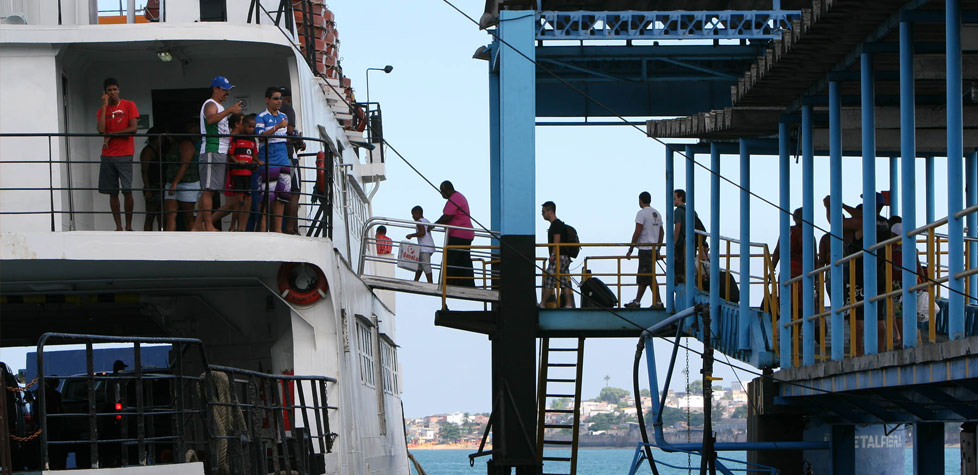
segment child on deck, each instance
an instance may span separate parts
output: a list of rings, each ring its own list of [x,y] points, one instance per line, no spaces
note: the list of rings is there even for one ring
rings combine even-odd
[[[405,239],[417,238],[421,247],[419,255],[418,266],[414,280],[418,282],[423,271],[429,284],[433,282],[431,263],[431,257],[435,250],[434,243],[431,233],[430,221],[423,217],[423,210],[421,206],[416,206],[411,209],[412,219],[420,224],[416,225],[417,232],[407,235]]]
[[[257,144],[253,138],[255,125],[255,114],[244,115],[240,114],[232,114],[229,118],[229,125],[231,134],[244,136],[232,137],[229,145],[228,154],[229,171],[227,177],[225,194],[228,198],[227,203],[212,217],[215,223],[228,214],[232,216],[228,231],[244,231],[247,220],[247,213],[250,208],[252,172],[258,166],[257,155]]]

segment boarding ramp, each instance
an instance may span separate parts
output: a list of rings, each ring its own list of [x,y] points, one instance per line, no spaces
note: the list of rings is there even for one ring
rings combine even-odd
[[[374,289],[442,297],[443,308],[447,308],[447,299],[457,299],[483,302],[487,305],[499,300],[499,292],[494,287],[499,271],[492,268],[498,261],[498,245],[493,244],[493,236],[499,234],[479,228],[470,228],[440,224],[425,224],[431,232],[435,245],[431,257],[432,283],[427,282],[424,273],[419,276],[420,280],[415,280],[416,274],[412,267],[418,265],[416,259],[410,259],[411,247],[419,247],[416,239],[406,240],[405,236],[415,233],[420,222],[381,217],[375,217],[366,221],[362,229],[359,274],[364,283]],[[446,266],[446,255],[451,252],[460,252],[468,255],[472,263],[472,277],[461,277],[444,271],[458,267]],[[448,245],[448,230],[470,230],[476,235],[471,246]],[[387,228],[391,242],[385,242],[377,239],[377,229],[381,226]]]

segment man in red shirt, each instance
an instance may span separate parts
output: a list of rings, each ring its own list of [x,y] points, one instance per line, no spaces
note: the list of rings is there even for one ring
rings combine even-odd
[[[104,137],[102,148],[98,187],[99,193],[109,195],[110,206],[117,231],[123,231],[120,214],[120,204],[118,196],[120,189],[125,198],[126,231],[132,231],[133,198],[131,193],[134,146],[134,137],[125,135],[136,133],[139,114],[136,105],[131,101],[121,99],[117,80],[112,77],[105,79],[103,86],[102,105],[97,114],[97,129]]]
[[[392,241],[386,234],[387,230],[385,226],[379,226],[376,233],[377,249],[378,255],[388,255],[392,253],[393,245]]]

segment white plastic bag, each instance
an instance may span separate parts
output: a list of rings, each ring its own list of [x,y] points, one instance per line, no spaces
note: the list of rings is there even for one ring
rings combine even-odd
[[[420,246],[410,242],[405,241],[401,241],[398,246],[399,250],[398,254],[397,267],[410,271],[417,271],[420,252]]]
[[[919,323],[929,322],[929,300],[931,289],[924,291],[919,291],[917,294],[917,319]],[[940,308],[935,301],[934,311],[935,320],[940,313]]]

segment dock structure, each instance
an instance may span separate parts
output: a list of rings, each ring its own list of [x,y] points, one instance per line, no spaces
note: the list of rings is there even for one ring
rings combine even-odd
[[[975,474],[975,425],[978,415],[978,112],[978,2],[967,0],[772,0],[760,11],[757,2],[735,0],[590,2],[585,12],[578,2],[489,1],[481,22],[492,38],[474,57],[488,61],[490,96],[491,239],[480,292],[466,297],[486,302],[484,311],[438,311],[436,324],[490,335],[492,341],[493,447],[489,473],[553,473],[544,454],[548,382],[561,380],[580,385],[580,378],[554,378],[536,363],[535,346],[539,338],[550,349],[550,338],[669,336],[694,337],[726,356],[764,370],[750,385],[748,444],[720,444],[701,450],[657,440],[659,447],[713,456],[713,450],[747,450],[749,467],[768,473],[903,473],[904,439],[891,434],[894,425],[911,425],[914,473],[944,473],[944,423],[962,423],[962,473]],[[603,306],[585,309],[538,309],[533,289],[544,265],[532,258],[549,245],[534,243],[535,126],[635,124],[631,117],[653,118],[640,123],[650,138],[665,144],[665,202],[672,203],[674,190],[684,188],[688,210],[707,199],[712,204],[706,232],[686,232],[684,242],[673,242],[673,213],[666,213],[665,271],[653,269],[654,291],[664,307],[638,310]],[[752,208],[777,206],[780,249],[777,257],[766,243],[752,242]],[[726,237],[719,209],[721,180],[739,188],[739,235]],[[589,262],[617,258],[600,252],[617,244],[581,244],[585,268],[574,280],[603,275],[621,299],[623,272],[591,273]],[[762,157],[779,184],[779,198],[758,196],[750,181],[752,164]],[[860,187],[863,201],[853,208],[842,202],[843,179]],[[791,157],[801,158],[801,188],[791,188]],[[822,203],[815,193],[815,177],[831,182],[829,198]],[[740,176],[724,175],[719,165],[737,156]],[[695,190],[695,174],[711,175],[709,190]],[[685,213],[684,229],[695,230],[694,213]],[[686,184],[674,180],[676,166],[685,168]],[[877,183],[878,166],[889,173],[889,182]],[[696,308],[696,315],[677,320],[668,317]],[[935,176],[935,162],[947,168],[947,178]],[[937,199],[946,204],[946,217],[937,215]],[[830,225],[819,224],[823,203]],[[792,228],[792,210],[800,203],[800,214]],[[640,449],[632,471],[644,464]],[[413,284],[420,293],[437,293]],[[652,363],[651,384],[658,390]]]

